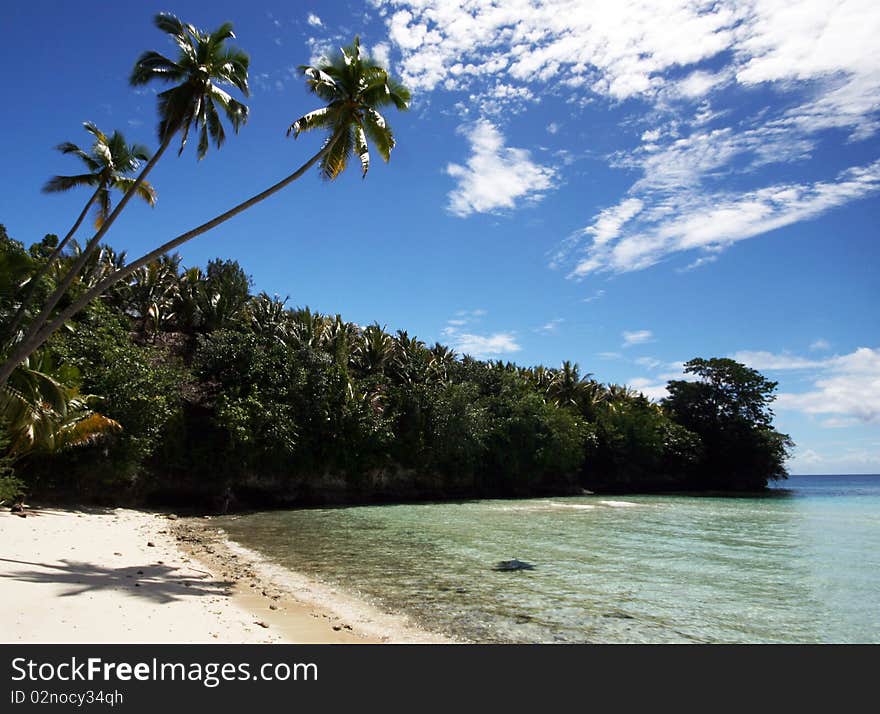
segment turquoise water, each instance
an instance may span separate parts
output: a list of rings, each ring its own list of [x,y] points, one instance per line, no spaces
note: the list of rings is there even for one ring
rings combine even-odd
[[[578,497],[276,511],[216,519],[232,538],[280,564],[318,578],[392,611],[404,611],[425,627],[470,640],[492,642],[880,642],[880,476],[792,477],[769,496],[728,498],[681,496]],[[535,564],[533,571],[494,572],[495,562],[515,558]]]

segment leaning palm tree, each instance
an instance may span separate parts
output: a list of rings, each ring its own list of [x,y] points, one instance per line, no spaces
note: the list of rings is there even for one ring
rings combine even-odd
[[[130,76],[130,84],[140,86],[156,80],[177,83],[173,87],[158,94],[159,124],[158,129],[160,144],[158,149],[86,246],[80,259],[74,263],[64,278],[49,297],[40,312],[9,357],[0,368],[0,387],[5,383],[15,366],[36,349],[56,330],[47,325],[51,314],[106,233],[176,136],[181,133],[180,155],[185,145],[192,126],[199,130],[198,159],[204,158],[211,140],[219,148],[226,139],[218,106],[237,132],[247,119],[247,107],[230,96],[220,85],[232,86],[248,96],[248,55],[239,49],[228,46],[226,42],[234,37],[231,23],[225,23],[213,32],[204,32],[169,14],[159,14],[153,19],[156,27],[169,35],[179,49],[176,59],[170,59],[155,51],[146,52],[139,57]],[[133,271],[157,258],[157,254],[133,267]]]
[[[327,102],[326,106],[304,115],[291,124],[287,132],[297,136],[304,131],[321,130],[327,134],[320,150],[298,169],[274,185],[201,225],[176,237],[110,275],[75,300],[14,353],[0,369],[1,386],[15,365],[43,343],[69,319],[106,290],[138,269],[192,239],[214,228],[278,192],[302,176],[316,164],[320,164],[321,173],[328,181],[337,178],[344,170],[352,153],[357,150],[364,177],[369,166],[369,150],[365,137],[369,137],[382,158],[388,161],[395,142],[391,127],[377,109],[391,105],[402,111],[409,108],[410,92],[372,60],[362,56],[359,40],[356,36],[352,45],[342,49],[337,57],[319,66],[300,67],[310,91]]]
[[[120,131],[115,131],[109,137],[90,121],[82,125],[95,138],[91,150],[87,151],[71,142],[64,142],[56,147],[61,153],[77,157],[88,170],[85,174],[53,176],[43,187],[45,193],[63,192],[80,187],[91,187],[96,189],[66,237],[57,247],[62,250],[65,243],[76,231],[90,208],[95,205],[95,227],[99,229],[111,213],[111,190],[115,189],[125,193],[136,183],[129,175],[138,169],[142,161],[148,161],[150,157],[149,151],[145,146],[138,144],[129,145]],[[144,181],[135,189],[135,194],[152,206],[156,200],[156,192],[150,184]]]
[[[111,213],[111,190],[117,190],[126,193],[131,190],[150,205],[156,205],[156,192],[146,180],[135,186],[135,179],[128,176],[139,168],[141,162],[150,160],[148,148],[138,144],[129,145],[120,131],[115,131],[109,137],[90,121],[82,125],[95,138],[92,147],[88,151],[71,142],[64,142],[56,147],[61,153],[77,157],[87,168],[86,173],[71,175],[57,175],[48,180],[42,190],[47,193],[65,192],[75,188],[86,187],[94,188],[94,191],[65,237],[59,242],[37,273],[30,278],[28,288],[7,331],[7,339],[16,341],[19,329],[43,277],[54,265],[79,228],[91,208],[95,207],[95,227],[99,230]]]

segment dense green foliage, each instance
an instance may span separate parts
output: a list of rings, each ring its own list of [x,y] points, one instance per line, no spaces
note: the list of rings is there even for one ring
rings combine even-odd
[[[771,478],[783,477],[788,437],[773,430],[769,406],[776,384],[729,359],[694,360],[685,367],[696,381],[673,381],[660,405],[625,387],[601,384],[567,361],[558,370],[459,357],[443,345],[428,346],[402,331],[391,334],[377,324],[363,327],[252,291],[251,281],[235,261],[215,260],[204,269],[181,267],[178,256],[167,256],[135,272],[91,305],[49,343],[44,357],[69,404],[72,395],[91,394],[89,418],[112,425],[57,449],[37,444],[24,455],[12,454],[7,427],[3,451],[28,489],[109,500],[183,502],[203,505],[277,503],[571,493],[584,489],[615,491],[759,489]],[[2,233],[0,244],[0,329],[10,318],[27,275],[38,272],[53,244],[50,238],[27,251]],[[125,263],[124,257],[104,247],[80,279],[85,285]],[[78,249],[74,243],[60,262],[74,261]]]

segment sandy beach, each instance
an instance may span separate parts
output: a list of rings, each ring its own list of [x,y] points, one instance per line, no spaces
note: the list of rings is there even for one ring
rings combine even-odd
[[[127,509],[31,509],[24,519],[5,510],[0,514],[0,541],[4,545],[0,565],[0,643],[365,643],[444,642],[443,638],[418,629],[404,618],[385,613],[321,583],[282,569],[228,540],[210,526],[210,519],[190,519]]]

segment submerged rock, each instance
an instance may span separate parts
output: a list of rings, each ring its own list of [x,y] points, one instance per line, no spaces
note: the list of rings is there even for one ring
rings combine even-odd
[[[517,559],[513,559],[511,560],[498,562],[492,569],[496,571],[505,571],[534,570],[535,566],[527,562],[521,561]]]

